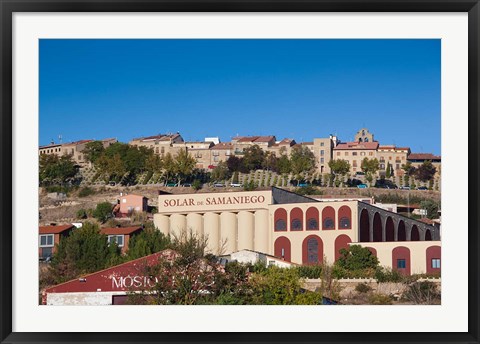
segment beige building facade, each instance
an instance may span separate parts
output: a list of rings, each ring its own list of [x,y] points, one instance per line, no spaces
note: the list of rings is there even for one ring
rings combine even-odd
[[[440,233],[438,228],[356,200],[326,201],[316,200],[276,188],[267,191],[206,193],[175,195],[159,195],[158,204],[158,213],[154,215],[154,224],[164,234],[178,237],[189,231],[208,238],[208,251],[217,255],[224,255],[243,250],[250,250],[274,256],[285,261],[300,264],[320,264],[324,258],[331,264],[339,258],[341,249],[357,243],[369,248],[381,261],[382,265],[400,270],[406,273],[425,272],[434,273],[439,271],[440,257],[439,259]],[[426,269],[427,262],[432,263],[434,268]]]

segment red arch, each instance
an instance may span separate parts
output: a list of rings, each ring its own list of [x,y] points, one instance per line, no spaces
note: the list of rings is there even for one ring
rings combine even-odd
[[[369,222],[369,217],[368,212],[365,208],[361,211],[360,220],[360,242],[370,242]]]
[[[348,244],[352,242],[349,236],[342,234],[343,235],[339,235],[335,240],[335,261],[337,261],[341,255],[339,251],[343,248],[347,249],[349,246]]]
[[[282,258],[286,261],[291,261],[291,244],[289,239],[283,236],[276,238],[274,245],[274,255],[277,257]]]
[[[318,230],[319,228],[319,213],[318,209],[314,207],[311,207],[307,209],[306,214],[306,230]],[[309,221],[313,220],[316,221],[316,228],[310,227],[311,222]]]
[[[275,211],[274,216],[274,231],[285,231],[287,230],[286,225],[287,227],[287,214],[286,210],[282,208],[279,208]],[[280,220],[284,221],[285,227],[285,229],[277,229],[277,221],[278,221]]]
[[[338,211],[338,217],[339,229],[347,230],[352,228],[352,222],[351,209],[349,206],[343,205],[345,206],[340,207]],[[343,226],[342,221],[341,223],[342,218],[344,218],[348,219],[348,226]]]
[[[412,274],[411,273],[410,255],[410,251],[407,247],[400,246],[396,247],[392,250],[392,269],[393,269],[397,270],[403,274],[408,275]],[[401,259],[405,260],[405,268],[398,268],[397,266],[397,262],[400,258]]]
[[[411,235],[410,240],[413,241],[419,241],[420,239],[418,227],[415,225],[413,225],[411,231]]]
[[[306,265],[310,264],[321,263],[323,262],[323,242],[321,238],[319,236],[315,235],[309,235],[303,240],[302,247],[302,263]],[[310,239],[315,239],[317,242],[318,247],[317,252],[317,261],[315,262],[309,262],[309,260],[308,243]]]
[[[335,228],[335,210],[330,206],[326,206],[322,211],[322,230],[334,230]],[[325,228],[325,221],[328,217],[329,218],[333,221],[333,228]]]
[[[440,264],[440,268],[434,268],[432,265],[432,259],[439,259],[441,263],[441,247],[439,246],[431,246],[426,249],[426,270],[427,274],[441,273],[441,266]]]
[[[290,231],[302,231],[303,229],[303,212],[300,208],[296,207],[290,211]],[[300,221],[300,228],[298,229],[294,229],[293,226],[293,222],[296,221]]]
[[[393,221],[391,217],[388,217],[386,222],[385,235],[385,241],[390,242],[395,241],[394,238],[394,225]]]
[[[377,256],[377,252],[375,248],[369,247],[367,247],[365,248],[369,249],[372,254],[372,255]]]

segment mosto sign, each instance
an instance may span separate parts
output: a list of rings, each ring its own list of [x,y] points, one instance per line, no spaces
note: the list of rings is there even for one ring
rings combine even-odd
[[[164,213],[187,212],[217,211],[236,210],[249,209],[266,208],[271,202],[271,191],[255,191],[253,192],[227,192],[219,193],[197,194],[175,195],[160,195],[158,201],[158,213]]]

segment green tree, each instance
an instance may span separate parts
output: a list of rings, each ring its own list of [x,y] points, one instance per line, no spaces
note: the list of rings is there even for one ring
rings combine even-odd
[[[162,169],[162,160],[159,155],[152,154],[146,159],[145,164],[145,169],[150,172],[153,173],[160,173]]]
[[[432,162],[427,160],[428,161],[424,161],[416,170],[415,173],[415,177],[419,180],[423,182],[427,181],[432,180],[436,172],[436,168],[433,166]]]
[[[222,181],[227,179],[230,177],[231,173],[228,169],[227,164],[222,161],[218,163],[218,165],[212,170],[211,174],[211,178],[215,181]]]
[[[243,159],[235,156],[234,155],[230,155],[226,162],[228,167],[229,171],[234,172],[239,172],[243,170],[244,169],[243,164]]]
[[[438,218],[438,212],[440,209],[440,203],[434,202],[436,201],[429,199],[425,199],[427,200],[423,200],[420,204],[421,209],[426,209],[427,213],[427,218],[431,219],[435,219]]]
[[[268,171],[272,171],[276,172],[278,171],[278,167],[277,165],[278,159],[274,153],[272,152],[266,152],[265,155],[264,161],[263,168]]]
[[[93,217],[95,218],[102,223],[104,223],[113,216],[112,211],[113,207],[111,203],[107,202],[103,202],[98,204],[97,205],[93,212]]]
[[[166,183],[170,182],[173,177],[175,176],[176,170],[176,165],[175,160],[171,154],[167,153],[164,157],[162,162],[163,168],[163,173],[164,179]]]
[[[299,145],[301,146],[295,146],[291,153],[290,159],[291,165],[291,170],[294,174],[297,179],[301,179],[304,174],[312,172],[315,168],[316,164],[314,155],[308,147]]]
[[[367,269],[374,269],[378,267],[379,262],[377,257],[372,254],[370,250],[359,245],[352,245],[347,249],[341,249],[340,252],[341,256],[339,258],[335,263],[338,266],[347,270],[353,271]]]
[[[75,177],[77,173],[78,169],[71,155],[63,155],[60,157],[51,153],[50,155],[45,154],[40,156],[39,163],[39,180],[41,185],[54,184],[62,184],[74,181]]]
[[[129,248],[127,252],[127,256],[128,260],[136,259],[142,257],[158,252],[165,249],[169,247],[171,243],[169,237],[166,236],[161,232],[155,228],[150,221],[146,226],[144,230],[138,234],[132,237],[129,242]]]
[[[347,160],[337,159],[333,159],[328,162],[328,164],[331,170],[331,171],[333,175],[334,173],[336,180],[338,175],[342,177],[343,178],[350,170],[350,164]]]
[[[74,229],[70,235],[58,244],[56,252],[53,256],[50,268],[53,277],[56,283],[61,283],[72,279],[84,274],[100,270],[109,266],[109,262],[117,260],[120,256],[120,249],[113,243],[113,247],[109,247],[106,236],[101,233],[97,225],[85,221],[82,228]]]
[[[286,154],[282,154],[278,159],[277,164],[277,169],[279,173],[283,174],[287,174],[291,172],[291,163],[289,158]]]
[[[409,160],[407,163],[402,165],[401,167],[404,172],[404,182],[405,186],[409,186],[410,178],[410,176],[414,176],[415,174],[416,169]]]
[[[103,176],[106,183],[107,182],[112,181],[119,182],[126,173],[127,171],[125,164],[122,160],[120,154],[117,153],[111,157],[103,153],[96,161],[96,166],[100,172]]]
[[[254,145],[249,147],[244,150],[243,163],[247,171],[257,170],[258,169],[262,169],[265,163],[265,153],[258,145]]]
[[[392,165],[388,161],[386,168],[386,173],[385,177],[387,178],[390,178],[393,174],[393,170]]]
[[[105,150],[104,146],[102,142],[103,141],[93,141],[86,144],[84,150],[81,152],[83,153],[86,160],[94,164],[95,164],[96,160],[102,155]]]
[[[376,158],[372,159],[365,158],[362,160],[361,167],[362,171],[365,173],[365,177],[367,181],[371,184],[373,180],[373,176],[376,174],[379,169],[379,162]]]
[[[175,157],[175,170],[177,177],[179,186],[183,180],[184,180],[191,175],[195,167],[196,163],[196,159],[189,154],[186,149],[181,149]]]

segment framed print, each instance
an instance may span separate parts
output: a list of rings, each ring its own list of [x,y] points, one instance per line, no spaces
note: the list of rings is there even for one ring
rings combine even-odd
[[[356,342],[479,342],[478,187],[479,1],[301,1],[129,2],[125,1],[31,2],[1,0],[1,221],[0,336],[2,343],[33,342]]]

